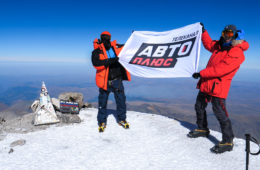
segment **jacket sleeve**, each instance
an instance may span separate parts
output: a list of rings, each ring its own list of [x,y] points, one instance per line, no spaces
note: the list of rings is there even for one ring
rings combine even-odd
[[[231,49],[228,54],[227,57],[215,66],[209,67],[201,71],[200,72],[201,77],[206,78],[221,77],[231,72],[236,69],[242,64],[245,59],[245,57],[241,48],[235,47]]]
[[[213,41],[207,31],[205,31],[202,35],[202,42],[204,46],[208,51],[213,52],[215,48],[215,46],[217,42],[218,41]]]
[[[104,69],[110,65],[116,62],[117,60],[117,58],[106,59],[104,60],[100,60],[99,55],[101,52],[101,50],[97,49],[93,51],[92,54],[92,63],[94,67],[95,65],[95,68],[99,70]]]

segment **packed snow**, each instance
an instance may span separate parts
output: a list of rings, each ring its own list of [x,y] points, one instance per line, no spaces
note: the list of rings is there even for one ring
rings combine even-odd
[[[82,123],[59,127],[53,124],[50,128],[41,131],[24,134],[8,134],[6,138],[0,142],[0,169],[26,170],[31,169],[78,169],[147,169],[162,169],[189,170],[194,169],[203,170],[211,170],[215,169],[220,170],[241,170],[245,169],[245,141],[242,139],[234,139],[234,151],[221,154],[212,154],[209,149],[213,146],[217,139],[221,140],[221,133],[213,131],[211,131],[211,138],[202,138],[192,139],[185,137],[192,125],[187,123],[161,116],[130,111],[127,112],[128,120],[130,124],[130,129],[125,129],[118,125],[113,115],[109,115],[106,129],[104,133],[99,133],[96,119],[97,113],[97,109],[90,108],[80,112],[80,116],[83,121]],[[249,170],[260,170],[260,156],[250,156],[250,161]],[[10,149],[10,143],[20,139],[26,140],[25,145],[13,147],[13,153],[8,153]],[[252,151],[257,151],[257,146],[252,144]]]

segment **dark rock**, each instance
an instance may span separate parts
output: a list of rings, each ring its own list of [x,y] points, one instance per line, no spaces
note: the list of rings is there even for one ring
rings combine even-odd
[[[30,114],[25,115],[22,117],[21,117],[14,119],[10,120],[6,122],[2,125],[2,129],[4,132],[11,133],[25,133],[32,132],[40,130],[43,130],[49,127],[49,125],[34,126],[33,122],[35,115],[34,113],[30,113]]]
[[[75,102],[79,103],[79,108],[81,109],[84,104],[83,102],[84,98],[83,100],[83,95],[82,93],[70,92],[66,92],[59,95],[59,97],[60,100],[65,100],[71,102]]]
[[[9,154],[14,152],[14,150],[15,149],[11,148],[8,153],[9,153]]]
[[[21,146],[25,145],[26,141],[27,140],[21,139],[19,140],[17,140],[11,143],[10,146],[10,147]]]
[[[80,118],[77,114],[63,114],[59,112],[57,112],[57,115],[61,123],[67,123],[65,124],[72,123],[81,123],[81,119]]]
[[[81,107],[84,108],[92,108],[93,107],[91,103],[85,102],[87,103],[83,103],[85,104]]]
[[[7,121],[2,117],[0,117],[0,124],[4,123],[5,122]]]

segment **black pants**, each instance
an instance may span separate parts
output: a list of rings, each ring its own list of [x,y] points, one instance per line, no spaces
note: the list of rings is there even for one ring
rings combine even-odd
[[[232,142],[234,136],[232,128],[231,122],[228,116],[228,112],[226,110],[226,106],[225,99],[207,95],[207,94],[200,92],[199,92],[197,97],[195,107],[197,119],[197,124],[199,129],[203,129],[208,130],[207,116],[206,111],[207,103],[210,102],[212,103],[212,108],[214,113],[220,124],[221,129],[222,133],[222,141],[225,142]]]
[[[124,91],[124,87],[122,81],[123,80],[113,80],[110,85],[108,82],[108,89],[106,90],[100,88],[99,90],[98,105],[99,103],[97,119],[99,124],[102,123],[106,123],[107,119],[107,103],[110,92],[113,92],[114,94],[115,99],[117,107],[117,116],[118,121],[126,120],[126,97]]]

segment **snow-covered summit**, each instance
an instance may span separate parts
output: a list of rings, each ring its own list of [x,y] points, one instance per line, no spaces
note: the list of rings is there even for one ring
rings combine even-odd
[[[124,129],[117,124],[113,115],[109,115],[107,127],[104,133],[99,133],[96,119],[97,113],[97,109],[88,109],[80,112],[80,116],[83,121],[81,124],[75,124],[67,126],[57,127],[53,125],[49,128],[45,130],[26,134],[8,134],[6,138],[0,142],[0,169],[23,169],[25,170],[32,169],[100,169],[178,169],[182,170],[186,169],[211,170],[215,169],[220,170],[233,170],[245,169],[245,141],[242,139],[235,139],[233,151],[218,155],[212,153],[208,150],[213,146],[217,139],[221,139],[221,134],[212,130],[210,139],[204,138],[191,139],[186,137],[190,127],[189,124],[161,116],[130,111],[126,112],[130,123],[130,129]],[[260,170],[260,156],[250,156],[250,170]],[[13,153],[8,154],[12,142],[20,139],[26,139],[26,144],[22,146],[16,146]],[[251,145],[252,151],[257,150],[257,146]]]

